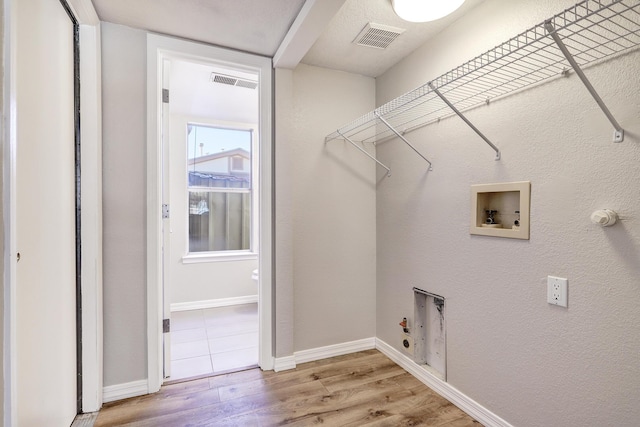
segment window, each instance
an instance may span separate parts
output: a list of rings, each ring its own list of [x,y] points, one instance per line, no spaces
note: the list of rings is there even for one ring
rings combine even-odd
[[[253,195],[252,168],[247,166],[252,164],[252,146],[253,134],[252,130],[232,129],[193,124],[187,124],[187,161],[189,209],[189,253],[228,251],[251,251],[252,199]]]
[[[233,156],[231,159],[231,170],[234,171],[243,171],[244,169],[244,165],[245,161],[243,157],[241,156]]]

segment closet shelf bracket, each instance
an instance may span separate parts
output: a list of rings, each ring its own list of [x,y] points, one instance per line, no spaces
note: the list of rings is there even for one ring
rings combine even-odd
[[[613,142],[618,143],[624,141],[624,131],[605,104],[576,61],[558,34],[556,29],[550,20],[544,21],[544,27],[553,39],[560,50],[582,82],[610,122],[614,128]]]
[[[374,113],[377,118],[390,130],[416,153],[422,158],[429,164],[429,171],[432,171],[432,162],[430,161],[413,146],[405,137],[401,134],[387,121],[376,111],[374,109]]]
[[[429,88],[460,118],[479,136],[496,152],[495,160],[497,161],[501,159],[501,154],[499,148],[496,146],[472,123],[437,89],[432,82],[428,82]]]
[[[391,172],[390,168],[385,165],[353,141],[338,130],[337,129],[337,134],[341,136],[343,139],[352,144],[352,145],[378,164],[382,167],[387,170],[387,177],[391,177]]]

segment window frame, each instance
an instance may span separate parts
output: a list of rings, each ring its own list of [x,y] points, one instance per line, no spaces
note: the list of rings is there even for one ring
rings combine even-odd
[[[187,218],[189,214],[189,195],[191,191],[250,194],[250,242],[249,249],[189,252],[189,220],[185,221],[185,250],[182,259],[183,264],[236,261],[258,259],[259,235],[259,215],[256,214],[259,210],[259,168],[258,161],[259,157],[258,148],[258,125],[247,123],[231,123],[217,120],[203,122],[201,121],[187,120],[184,131],[188,132],[188,125],[250,132],[251,148],[249,161],[250,163],[251,183],[249,188],[189,186],[188,171],[188,146],[185,144],[186,187],[184,193]],[[232,171],[230,163],[228,171]],[[231,156],[228,161],[231,163]]]

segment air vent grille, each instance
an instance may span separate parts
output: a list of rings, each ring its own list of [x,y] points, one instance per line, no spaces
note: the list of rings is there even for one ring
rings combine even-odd
[[[244,80],[238,79],[236,83],[236,86],[241,87],[252,89],[256,89],[258,85],[258,83],[254,81]]]
[[[244,79],[237,78],[235,77],[217,73],[212,73],[210,78],[211,82],[216,83],[234,86],[246,88],[251,89],[256,89],[258,86],[258,82]]]
[[[353,43],[363,46],[381,49],[385,49],[401,34],[405,31],[404,29],[378,24],[372,23],[368,23],[353,41]]]

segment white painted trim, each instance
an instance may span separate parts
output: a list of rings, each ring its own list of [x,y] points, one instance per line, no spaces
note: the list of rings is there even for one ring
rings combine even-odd
[[[295,362],[298,364],[352,353],[376,348],[376,338],[374,337],[364,339],[327,346],[294,352]]]
[[[147,200],[146,204],[147,216],[147,258],[146,262],[147,290],[147,347],[148,389],[150,393],[158,391],[163,382],[162,343],[162,323],[163,313],[162,294],[161,205],[162,201],[161,186],[161,153],[159,149],[159,120],[161,109],[158,94],[158,83],[161,79],[161,61],[163,57],[168,57],[209,62],[213,61],[239,64],[260,75],[260,142],[257,152],[260,164],[260,209],[259,268],[260,272],[259,291],[259,317],[260,321],[259,348],[259,366],[265,370],[272,370],[274,365],[273,346],[272,233],[272,100],[272,66],[271,59],[197,43],[148,33],[147,40]]]
[[[68,4],[70,7],[79,23],[82,24],[93,27],[99,27],[100,21],[91,0],[67,0]]]
[[[185,264],[206,263],[215,262],[224,262],[239,261],[254,260],[258,259],[258,254],[254,252],[244,251],[225,251],[225,253],[214,253],[208,252],[200,254],[194,253],[182,256],[182,263]]]
[[[82,176],[81,209],[81,243],[82,333],[82,412],[96,412],[102,407],[103,370],[103,305],[102,274],[103,270],[102,257],[102,148],[101,73],[101,42],[99,21],[93,20],[88,24],[83,23],[80,14],[80,53],[81,127],[81,172]],[[92,2],[82,1],[84,14],[91,16]]]
[[[98,410],[102,402],[102,267],[101,250],[102,246],[101,207],[101,95],[100,34],[99,20],[90,0],[70,0],[69,4],[80,26],[81,108],[82,169],[83,177],[82,243],[83,345],[83,409]],[[16,142],[15,87],[15,60],[16,50],[13,0],[4,0],[3,66],[5,70],[3,110],[4,117],[3,152],[3,202],[5,246],[8,250],[3,255],[4,267],[4,373],[4,426],[15,426],[16,384],[15,289],[15,228],[13,224],[15,216],[15,164]]]
[[[346,0],[307,0],[297,16],[279,47],[274,56],[274,68],[281,68],[292,69],[296,67],[318,38],[326,28],[331,20],[344,4]]]
[[[170,311],[173,312],[193,310],[212,308],[229,306],[245,304],[256,303],[258,302],[258,295],[249,295],[245,296],[235,297],[217,299],[196,301],[190,302],[172,303],[170,306]]]
[[[277,372],[294,369],[296,368],[296,363],[295,356],[288,356],[284,357],[276,358],[274,364],[274,371]]]
[[[376,339],[375,346],[378,350],[430,388],[457,406],[482,424],[488,427],[513,427],[512,425],[449,384],[440,379],[421,366],[416,363],[411,359],[380,339]]]
[[[148,394],[148,388],[149,388],[147,380],[140,380],[132,382],[103,387],[103,399],[105,403]]]
[[[16,309],[17,304],[16,295],[16,229],[15,225],[16,213],[16,154],[17,150],[16,83],[17,75],[16,62],[17,58],[16,25],[17,20],[15,5],[18,0],[4,0],[3,23],[3,65],[4,70],[2,110],[3,128],[3,177],[2,181],[3,225],[4,242],[3,247],[3,303],[4,307],[3,364],[4,397],[3,408],[3,425],[7,427],[14,427],[18,424],[15,415],[17,411],[17,364]]]
[[[373,337],[364,339],[347,342],[295,352],[292,356],[280,357],[275,359],[274,370],[277,372],[291,369],[295,369],[298,364],[319,360],[376,348],[376,338]]]

